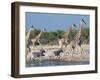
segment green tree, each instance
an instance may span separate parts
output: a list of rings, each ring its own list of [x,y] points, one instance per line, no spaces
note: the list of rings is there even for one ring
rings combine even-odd
[[[81,37],[82,43],[89,43],[89,28],[84,28],[82,31],[82,36]]]
[[[56,31],[57,35],[57,38],[61,38],[64,34],[65,32],[62,30],[58,30]]]

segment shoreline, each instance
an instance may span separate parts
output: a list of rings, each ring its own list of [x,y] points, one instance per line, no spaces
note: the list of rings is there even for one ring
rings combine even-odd
[[[75,62],[77,65],[77,62],[89,62],[90,60],[89,46],[87,43],[86,45],[82,45],[81,47],[81,49],[78,45],[75,50],[74,48],[74,52],[70,47],[65,48],[64,52],[63,52],[58,56],[56,56],[52,54],[53,52],[52,51],[56,50],[56,49],[58,47],[56,46],[58,45],[54,46],[53,47],[54,49],[47,50],[45,54],[47,54],[45,56],[35,57],[34,57],[28,62],[25,64],[35,64],[33,65],[38,64],[44,61],[50,61],[48,62],[52,61],[56,62],[55,61],[61,62],[61,64],[64,62],[69,63],[67,62],[71,63],[70,62]],[[35,49],[37,50],[33,49],[33,52],[38,51],[39,51],[39,49]],[[53,48],[52,47],[53,46],[49,46],[50,47],[44,46],[49,49],[49,48]],[[42,65],[44,65],[43,62]],[[75,63],[71,64],[73,65]],[[55,48],[54,47],[56,47],[56,48]]]

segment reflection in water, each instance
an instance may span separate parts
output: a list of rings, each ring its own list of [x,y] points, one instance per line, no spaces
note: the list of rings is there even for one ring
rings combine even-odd
[[[49,66],[57,66],[70,65],[84,65],[89,64],[89,61],[65,61],[51,60],[46,60],[36,63],[33,62],[33,63],[26,64],[26,67],[36,67]]]

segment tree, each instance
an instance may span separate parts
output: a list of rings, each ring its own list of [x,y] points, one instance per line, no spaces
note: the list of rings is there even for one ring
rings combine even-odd
[[[64,34],[65,32],[62,30],[58,30],[56,31],[57,35],[57,38],[61,38]]]
[[[89,28],[84,28],[82,31],[82,36],[81,37],[82,43],[89,43]]]

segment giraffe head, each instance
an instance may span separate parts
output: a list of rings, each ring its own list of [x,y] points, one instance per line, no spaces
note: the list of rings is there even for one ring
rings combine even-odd
[[[46,28],[43,28],[42,32],[43,30],[43,32],[47,32]]]
[[[28,31],[32,31],[35,30],[35,27],[30,27],[30,30]]]
[[[87,23],[82,19],[82,21],[85,25]]]
[[[72,27],[75,28],[77,27],[76,24],[72,24]]]
[[[80,22],[80,26],[86,25],[86,23],[83,18]]]

